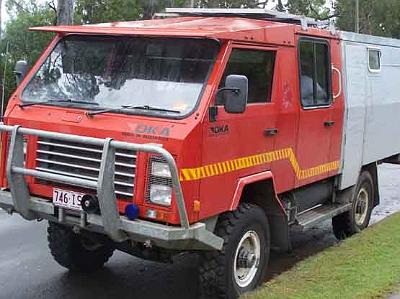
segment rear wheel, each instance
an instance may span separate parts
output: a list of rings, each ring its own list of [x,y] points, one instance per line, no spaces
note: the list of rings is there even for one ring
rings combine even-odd
[[[200,268],[200,288],[204,298],[236,298],[246,292],[253,290],[263,282],[268,263],[270,247],[269,228],[268,221],[263,210],[256,206],[246,204],[242,204],[236,211],[223,214],[220,218],[215,233],[224,239],[223,249],[220,251],[210,252],[204,255]]]
[[[337,216],[332,219],[333,230],[337,239],[342,240],[359,232],[365,229],[369,224],[373,208],[374,192],[373,180],[369,172],[365,171],[361,173],[352,202],[352,209],[349,211]]]
[[[48,234],[48,240],[51,253],[55,260],[62,266],[70,270],[75,271],[89,272],[97,270],[103,267],[103,266],[109,259],[112,256],[114,249],[110,244],[101,244],[85,236],[76,234],[69,228],[49,221]]]

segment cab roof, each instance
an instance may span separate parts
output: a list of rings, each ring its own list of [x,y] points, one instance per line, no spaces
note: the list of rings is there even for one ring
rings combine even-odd
[[[34,27],[30,30],[37,31],[55,32],[61,35],[70,34],[128,35],[176,37],[187,38],[205,38],[223,40],[269,43],[275,44],[294,45],[294,34],[299,31],[302,31],[301,26],[292,24],[264,20],[252,19],[240,17],[181,17],[140,21],[119,22],[90,25],[57,26]],[[327,36],[329,35],[329,31],[312,28],[308,28],[308,34]]]

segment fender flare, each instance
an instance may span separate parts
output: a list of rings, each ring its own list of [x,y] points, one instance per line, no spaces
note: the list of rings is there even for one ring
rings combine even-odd
[[[231,203],[230,210],[233,211],[237,209],[239,205],[242,194],[245,187],[250,184],[258,182],[270,180],[272,183],[274,194],[274,198],[280,207],[283,213],[286,214],[284,206],[281,201],[277,195],[275,191],[276,189],[275,184],[274,177],[271,171],[266,171],[264,172],[263,172],[244,177],[240,178],[238,181],[236,189],[233,197]]]

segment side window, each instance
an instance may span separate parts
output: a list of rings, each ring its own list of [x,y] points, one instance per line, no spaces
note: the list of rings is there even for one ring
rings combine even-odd
[[[330,61],[330,52],[328,44],[326,42],[317,40],[301,40],[299,46],[300,72],[301,101],[303,106],[304,107],[325,106],[331,104],[331,84]]]
[[[378,49],[369,48],[368,51],[368,67],[370,72],[376,73],[381,71],[381,51]]]
[[[248,103],[266,103],[271,101],[272,89],[274,73],[275,59],[276,52],[272,51],[268,51],[247,49],[233,49],[220,84],[220,88],[224,87],[225,82],[227,75],[243,75],[248,78],[249,86],[249,92]],[[218,97],[217,102],[218,105],[224,105],[222,97]]]

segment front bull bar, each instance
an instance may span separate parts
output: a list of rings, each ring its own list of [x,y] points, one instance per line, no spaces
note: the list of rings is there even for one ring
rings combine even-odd
[[[20,126],[12,126],[0,125],[0,132],[7,132],[11,135],[6,166],[6,173],[10,191],[0,191],[0,207],[9,212],[15,211],[28,221],[43,218],[67,224],[74,224],[74,220],[64,214],[64,208],[59,208],[58,217],[55,217],[55,206],[46,199],[31,197],[25,176],[48,180],[55,182],[92,189],[96,189],[100,208],[100,215],[89,215],[82,211],[78,223],[81,228],[91,230],[92,225],[95,230],[100,229],[116,242],[121,242],[130,239],[140,242],[151,241],[161,247],[173,249],[222,249],[223,240],[206,229],[206,224],[201,222],[190,225],[189,223],[177,167],[174,159],[169,152],[160,146],[149,144],[137,144],[117,141],[110,138],[104,139],[24,128]],[[132,221],[119,214],[114,187],[115,163],[115,153],[116,149],[156,154],[161,156],[169,166],[171,174],[173,188],[180,218],[181,226],[169,226],[142,220],[136,220]],[[24,139],[25,135],[55,139],[61,141],[82,143],[88,145],[99,146],[103,148],[98,180],[94,181],[25,168],[24,145]]]

